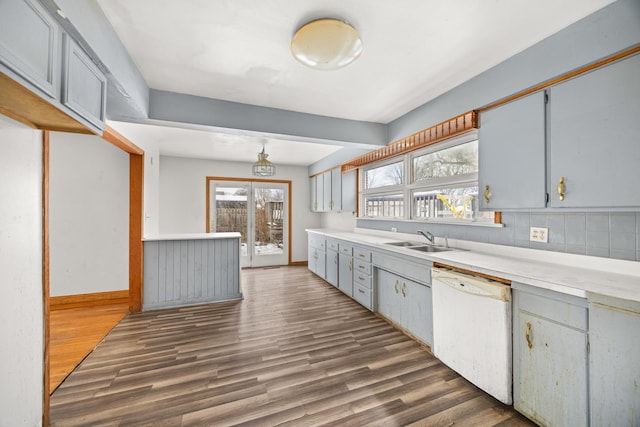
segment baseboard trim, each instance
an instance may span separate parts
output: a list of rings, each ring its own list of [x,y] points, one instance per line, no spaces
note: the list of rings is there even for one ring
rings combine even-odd
[[[290,262],[289,265],[292,266],[304,266],[308,265],[308,261],[296,261],[294,262]]]
[[[58,310],[72,308],[87,307],[99,305],[103,305],[124,303],[128,303],[129,299],[129,290],[122,290],[120,291],[115,291],[92,293],[50,297],[50,310]]]

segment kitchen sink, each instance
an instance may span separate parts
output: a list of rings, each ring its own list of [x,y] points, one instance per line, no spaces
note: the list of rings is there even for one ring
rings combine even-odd
[[[428,245],[425,245],[421,246],[409,246],[408,249],[424,252],[441,252],[454,250],[453,248],[449,248],[441,246]]]
[[[395,246],[402,247],[411,247],[420,246],[424,245],[424,243],[411,241],[401,241],[397,242],[389,242],[385,244]]]

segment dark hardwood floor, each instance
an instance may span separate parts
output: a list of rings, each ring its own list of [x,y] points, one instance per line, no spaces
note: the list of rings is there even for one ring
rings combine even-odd
[[[58,426],[218,426],[235,425],[268,426],[281,425],[302,426],[321,425],[354,426],[360,425],[469,426],[521,426],[533,424],[475,387],[434,358],[430,352],[302,267],[244,270],[242,288],[246,300],[127,315],[51,396],[51,424]]]

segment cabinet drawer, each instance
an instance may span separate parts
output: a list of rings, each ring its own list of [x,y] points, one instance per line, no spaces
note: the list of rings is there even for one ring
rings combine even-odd
[[[323,251],[325,250],[325,238],[320,236],[314,235],[309,235],[309,245],[312,247],[317,248]]]
[[[367,275],[371,275],[371,264],[367,262],[361,261],[357,259],[354,259],[354,271],[363,273]]]
[[[370,288],[366,288],[358,284],[354,284],[353,298],[359,303],[370,310],[372,309],[372,305],[371,290]]]
[[[353,277],[353,282],[369,289],[371,289],[372,285],[372,277],[369,275],[365,274],[361,272],[355,271]]]
[[[354,258],[355,258],[362,261],[371,262],[371,252],[369,251],[358,248],[354,248]]]
[[[526,292],[519,292],[518,304],[520,309],[533,314],[583,331],[587,331],[587,322],[588,315],[587,308],[571,304],[572,303],[557,300]]]
[[[341,254],[350,255],[354,254],[353,253],[353,248],[352,246],[340,244],[339,246],[339,250]]]
[[[327,240],[327,247],[329,250],[336,251],[336,253],[339,249],[339,245],[337,241],[329,240]]]

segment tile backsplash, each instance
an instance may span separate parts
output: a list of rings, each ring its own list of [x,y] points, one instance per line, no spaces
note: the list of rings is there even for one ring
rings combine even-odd
[[[419,230],[429,231],[438,237],[446,236],[450,238],[521,247],[628,260],[640,261],[640,213],[612,212],[566,213],[502,212],[503,228],[443,224],[408,221],[394,221],[358,219],[356,227],[390,231],[392,227],[403,233],[415,233]],[[548,243],[529,242],[529,227],[544,227],[549,229]]]

